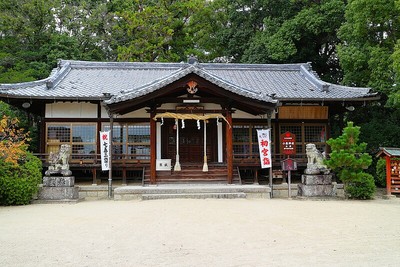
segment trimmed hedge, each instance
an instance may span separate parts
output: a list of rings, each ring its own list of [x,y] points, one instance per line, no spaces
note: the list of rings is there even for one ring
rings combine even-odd
[[[5,161],[0,158],[0,205],[24,205],[29,204],[32,199],[32,196],[37,193],[39,184],[41,183],[42,173],[41,174],[42,166],[40,159],[27,152],[23,159],[19,161],[19,165],[14,165]]]

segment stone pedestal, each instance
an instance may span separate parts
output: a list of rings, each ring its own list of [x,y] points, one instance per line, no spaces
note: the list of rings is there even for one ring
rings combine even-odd
[[[79,188],[74,186],[74,176],[43,176],[43,187],[39,189],[38,198],[39,200],[50,201],[74,201],[78,200],[79,196]]]
[[[302,177],[302,183],[298,185],[298,196],[312,197],[337,196],[337,187],[336,183],[332,183],[332,175],[311,175],[304,174]]]

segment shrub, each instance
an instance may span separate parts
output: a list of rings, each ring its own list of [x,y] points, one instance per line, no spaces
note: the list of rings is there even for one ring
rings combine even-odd
[[[347,194],[349,198],[360,199],[371,199],[375,192],[375,185],[373,176],[369,174],[365,173],[360,173],[358,178],[357,178],[352,181],[347,183],[346,190],[346,194]]]
[[[32,198],[33,194],[37,193],[38,185],[41,181],[41,173],[42,165],[40,160],[27,151],[27,146],[26,142],[29,141],[28,133],[25,133],[24,129],[19,127],[19,121],[15,118],[10,118],[5,115],[0,120],[0,205],[17,205],[28,204]]]
[[[376,167],[376,171],[375,182],[377,186],[382,187],[386,187],[386,160],[382,158],[380,158],[377,162]]]
[[[37,193],[39,184],[41,183],[41,173],[42,165],[41,161],[30,153],[26,152],[25,156],[20,160],[18,165],[8,162],[0,158],[0,205],[25,205],[30,203],[33,195]]]
[[[326,165],[335,172],[340,179],[344,184],[345,191],[348,197],[360,199],[369,199],[373,197],[375,189],[374,180],[371,175],[364,172],[372,162],[371,156],[365,152],[367,144],[365,143],[359,143],[360,127],[353,126],[353,122],[348,122],[347,127],[344,128],[342,135],[334,139],[328,139],[327,144],[331,146],[332,151],[330,155],[330,159],[325,161]]]

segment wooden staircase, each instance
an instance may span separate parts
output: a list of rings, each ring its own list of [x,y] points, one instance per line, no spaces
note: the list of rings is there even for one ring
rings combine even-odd
[[[156,184],[177,184],[181,183],[188,184],[227,184],[227,167],[224,165],[208,165],[208,172],[203,172],[202,169],[203,168],[202,164],[186,164],[181,166],[182,171],[157,171],[156,176]],[[143,181],[143,185],[150,185],[150,169],[146,168],[144,172]],[[240,185],[241,183],[240,175],[238,170],[234,168],[233,173],[233,184],[237,184]]]

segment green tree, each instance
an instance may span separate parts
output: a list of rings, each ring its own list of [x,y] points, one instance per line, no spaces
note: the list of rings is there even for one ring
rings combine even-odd
[[[337,53],[336,48],[339,42],[336,34],[343,20],[345,7],[345,1],[341,0],[331,0],[327,1],[295,1],[293,9],[298,8],[302,8],[288,19],[282,22],[276,30],[270,27],[270,30],[264,33],[265,45],[271,59],[278,62],[312,62],[313,67],[324,80],[336,82],[340,79],[341,75],[337,58]]]
[[[114,28],[121,38],[117,50],[118,56],[118,60],[125,61],[176,61],[185,60],[187,56],[186,52],[191,50],[195,45],[189,30],[189,21],[194,14],[203,7],[205,1],[201,0],[177,1],[170,0],[156,1],[142,1],[136,0],[130,9],[123,10],[117,13],[120,19],[117,26]]]
[[[233,62],[252,63],[275,63],[312,62],[314,68],[325,80],[338,81],[341,74],[337,58],[336,47],[339,41],[336,34],[344,18],[345,0],[318,1],[264,0],[260,1],[240,0],[229,1],[225,0],[214,0],[210,6],[211,10],[204,14],[208,24],[201,27],[202,31],[201,36],[211,36],[207,38],[200,38],[199,46],[215,57],[222,57]]]
[[[51,69],[45,63],[45,56],[41,51],[42,46],[48,43],[55,26],[54,23],[54,17],[52,11],[52,1],[48,0],[24,0],[20,1],[14,0],[5,0],[0,2],[0,82],[20,82],[38,79],[46,77]]]
[[[397,103],[394,96],[398,95],[399,88],[395,83],[398,79],[395,73],[399,60],[396,51],[396,44],[400,36],[400,2],[393,0],[350,0],[347,5],[345,15],[345,22],[341,27],[338,34],[342,41],[338,53],[341,65],[344,73],[343,82],[348,85],[363,86],[369,86],[389,96],[389,105],[393,105]]]
[[[372,198],[375,191],[375,188],[373,176],[363,171],[369,167],[372,162],[371,156],[365,152],[367,144],[365,143],[359,143],[360,127],[353,126],[353,122],[348,122],[347,125],[343,130],[342,135],[334,139],[330,139],[326,142],[331,148],[330,158],[326,162],[327,166],[334,171],[344,184],[346,194],[351,198],[364,199],[368,199]]]

